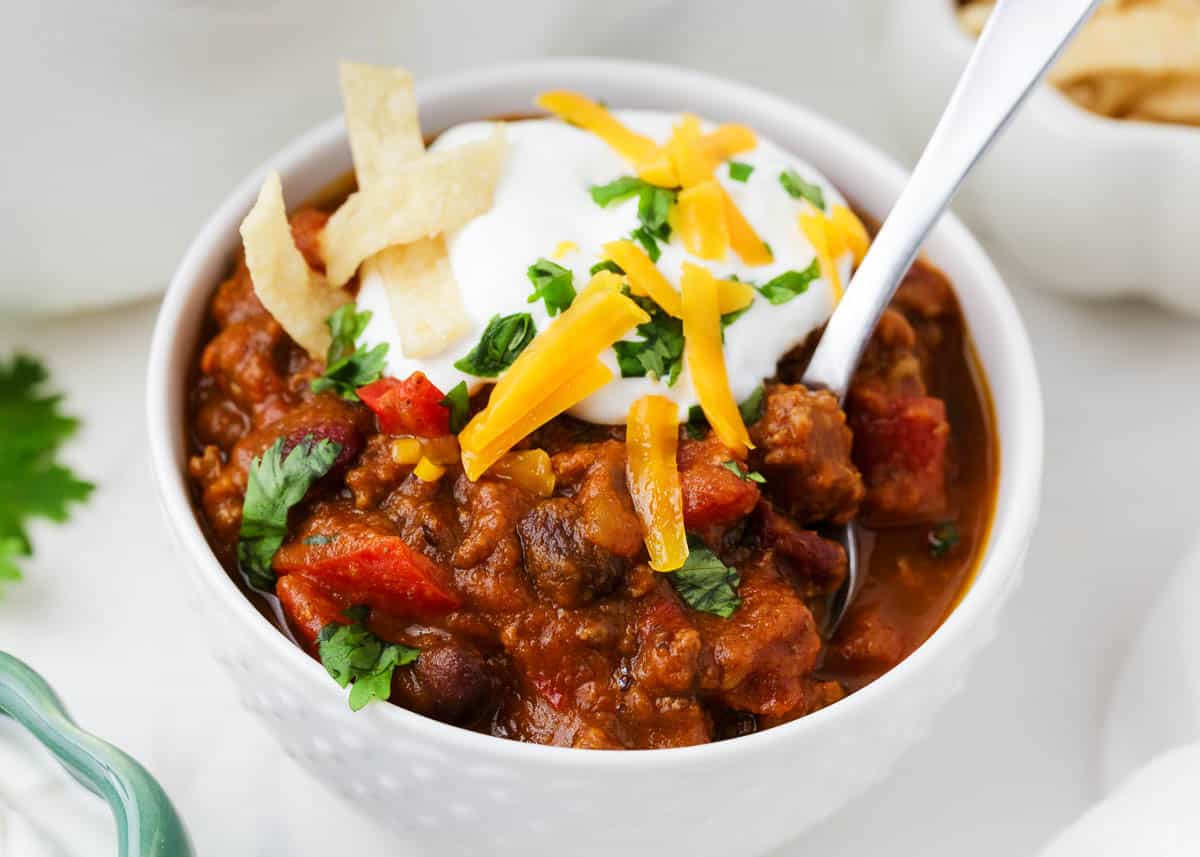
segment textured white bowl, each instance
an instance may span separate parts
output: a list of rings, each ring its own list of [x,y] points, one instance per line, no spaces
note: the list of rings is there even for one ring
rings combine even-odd
[[[955,207],[1001,251],[1024,265],[1036,281],[1081,296],[1145,295],[1184,312],[1200,313],[1200,128],[1113,120],[1084,111],[1050,85],[1039,86],[966,183]],[[915,159],[931,132],[973,48],[974,40],[959,28],[951,0],[910,0],[881,4],[888,73],[883,78],[895,128],[908,155]]]
[[[971,660],[994,634],[1001,606],[1016,583],[1037,513],[1043,448],[1041,397],[1029,341],[1006,289],[979,246],[956,220],[946,217],[928,242],[927,253],[954,281],[993,389],[1003,455],[997,512],[992,536],[976,582],[944,625],[908,659],[869,687],[807,718],[748,737],[701,747],[639,752],[581,751],[521,744],[457,729],[388,705],[374,705],[355,715],[321,666],[284,638],[241,594],[214,558],[198,525],[185,478],[184,384],[207,302],[238,248],[237,225],[254,200],[262,170],[237,188],[199,233],[174,276],[158,320],[149,361],[148,415],[153,468],[168,520],[206,607],[207,634],[249,708],[261,715],[287,752],[423,853],[523,855],[561,851],[578,855],[710,855],[755,854],[796,835],[882,776],[905,749],[930,730],[935,713],[965,681]],[[434,131],[465,120],[528,110],[534,93],[550,87],[573,87],[622,106],[694,110],[717,119],[744,122],[808,159],[874,217],[883,217],[906,178],[898,167],[848,132],[796,106],[746,87],[685,70],[618,61],[553,60],[472,71],[419,86],[423,128]],[[351,167],[342,122],[338,118],[312,131],[271,160],[294,205]]]

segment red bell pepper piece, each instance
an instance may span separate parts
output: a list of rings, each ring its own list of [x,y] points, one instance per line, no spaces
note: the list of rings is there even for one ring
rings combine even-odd
[[[429,558],[410,547],[398,536],[343,530],[327,543],[311,544],[300,541],[286,545],[277,552],[272,566],[279,575],[298,575],[347,604],[363,605],[402,616],[439,615],[458,609],[460,601],[443,582],[447,574]]]
[[[381,432],[389,434],[434,437],[450,434],[450,410],[441,403],[446,396],[421,372],[417,371],[405,379],[383,378],[357,390],[358,397],[376,414]]]

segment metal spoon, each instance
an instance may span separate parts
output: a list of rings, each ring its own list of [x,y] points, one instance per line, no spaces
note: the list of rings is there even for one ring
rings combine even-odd
[[[852,376],[875,327],[924,241],[965,177],[1006,124],[1099,0],[999,0],[955,89],[944,112],[910,178],[880,230],[822,336],[802,379],[806,387],[831,390],[843,401]],[[831,635],[861,587],[865,572],[860,566],[856,527],[852,523],[832,534],[847,551],[848,575],[832,602],[826,628]]]

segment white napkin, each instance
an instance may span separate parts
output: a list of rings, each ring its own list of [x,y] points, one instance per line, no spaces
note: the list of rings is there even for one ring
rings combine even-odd
[[[1193,857],[1200,852],[1200,814],[1196,808],[1200,789],[1200,622],[1196,622],[1196,608],[1200,603],[1200,543],[1181,564],[1146,616],[1123,664],[1111,698],[1102,753],[1102,776],[1109,796],[1051,842],[1041,857]]]

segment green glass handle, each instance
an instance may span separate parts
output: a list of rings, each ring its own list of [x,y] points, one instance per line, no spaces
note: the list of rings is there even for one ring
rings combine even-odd
[[[30,731],[59,761],[76,780],[108,802],[116,818],[119,841],[119,857],[192,857],[193,851],[181,820],[163,789],[144,767],[126,753],[82,730],[74,723],[56,694],[43,678],[21,661],[4,652],[0,652],[0,713],[7,714]]]

